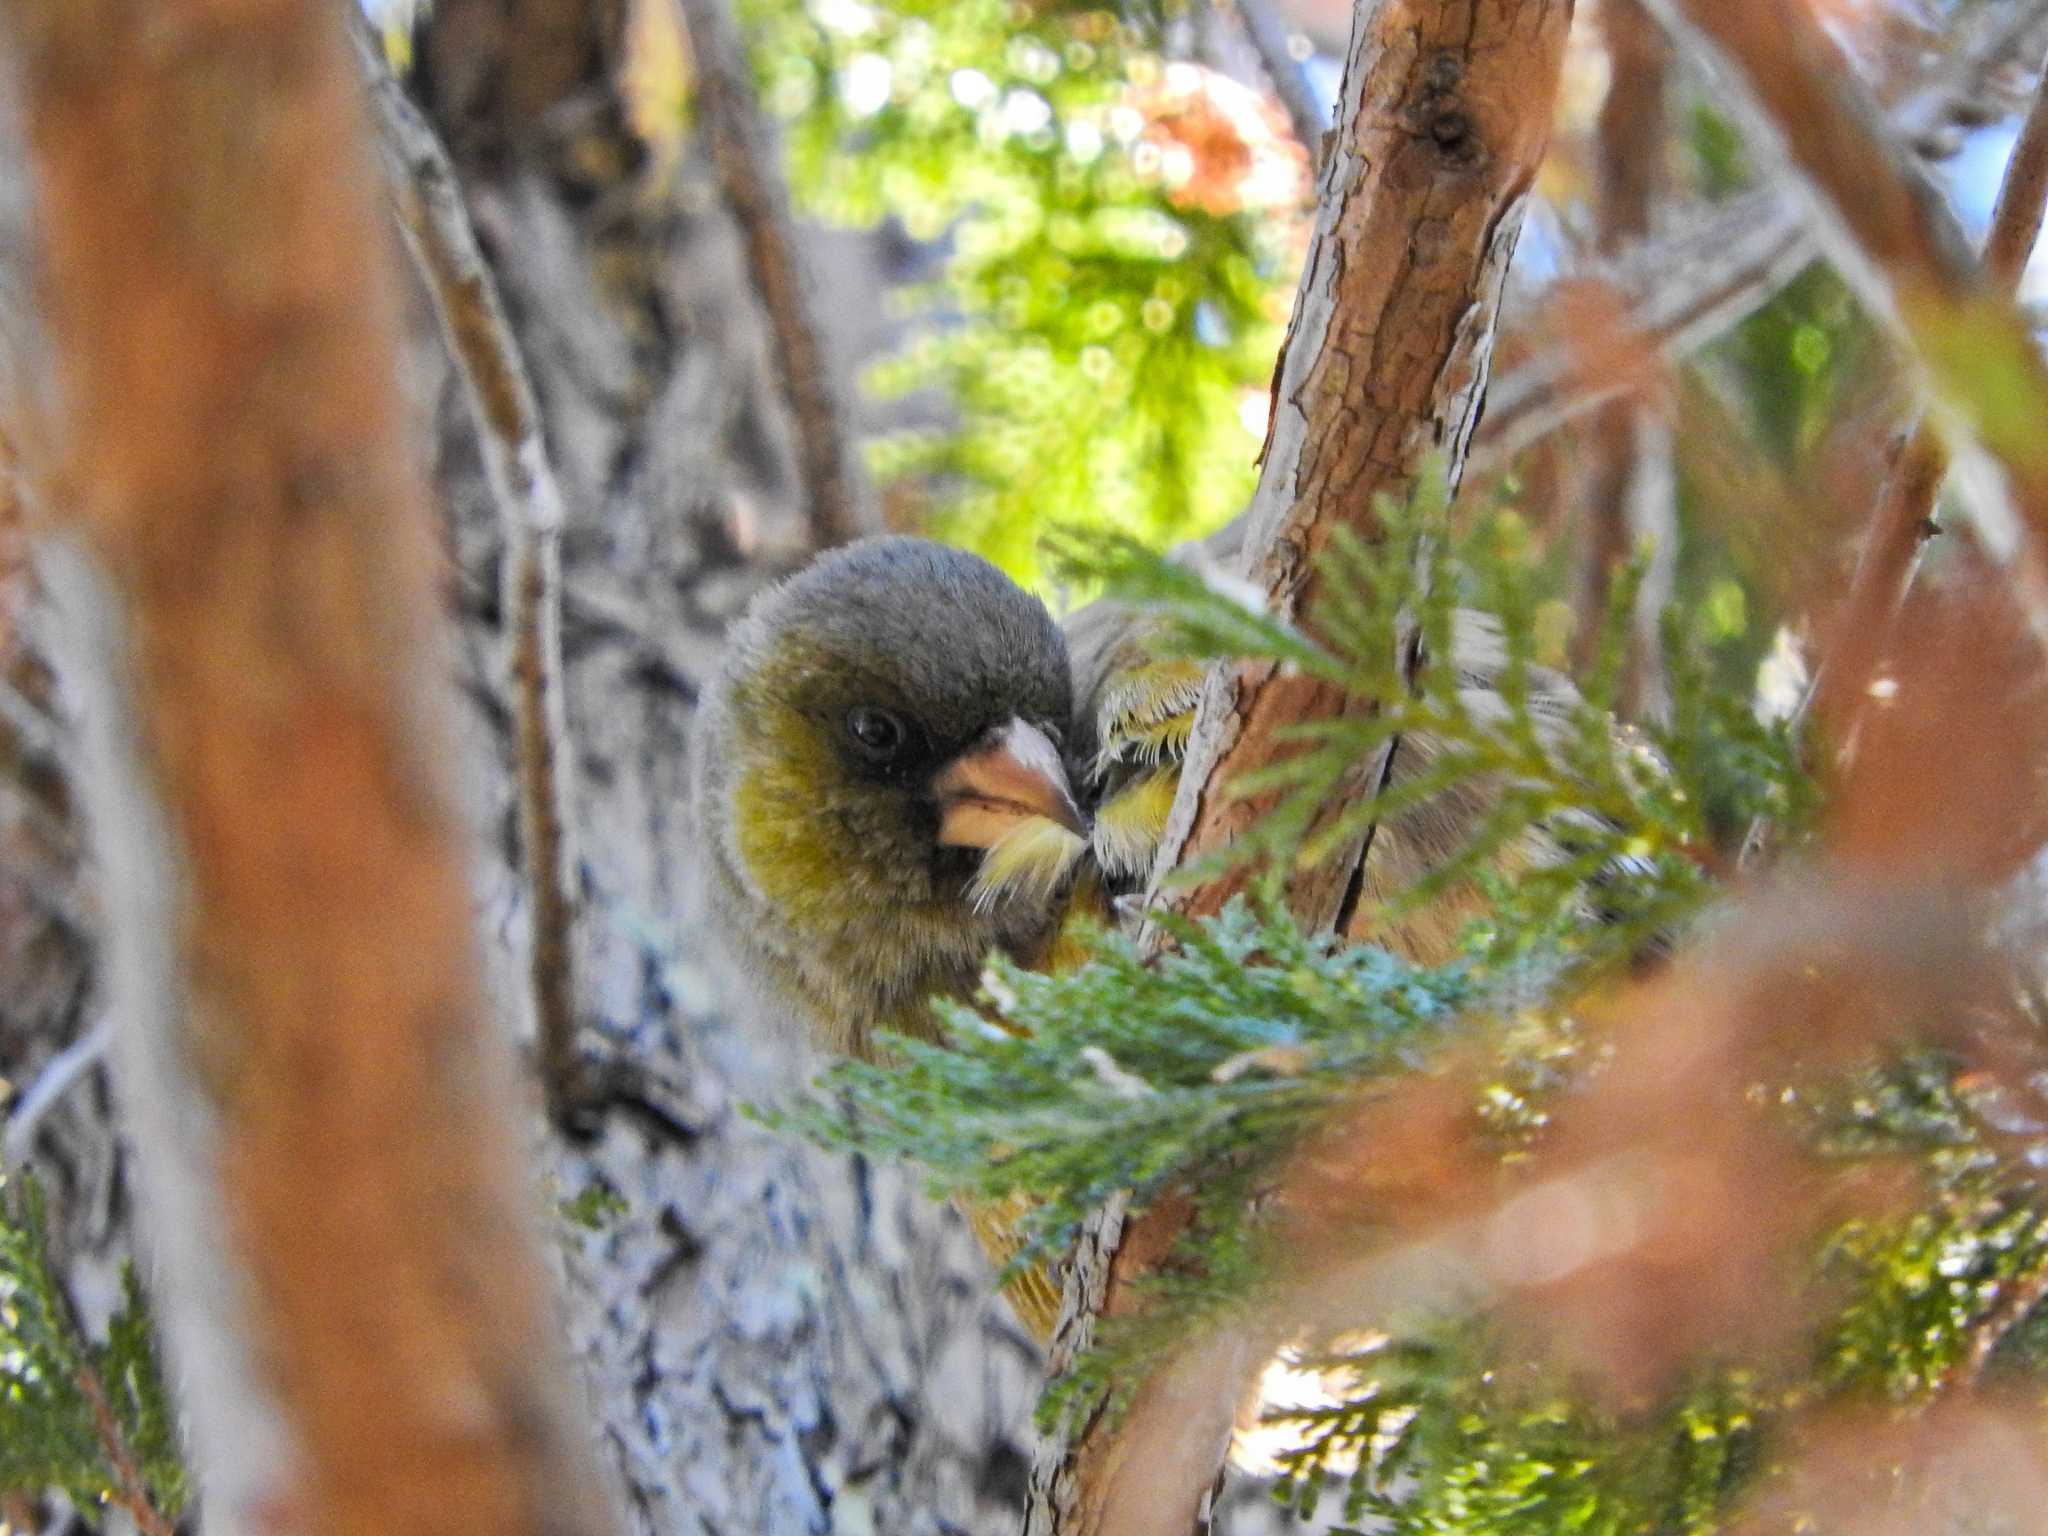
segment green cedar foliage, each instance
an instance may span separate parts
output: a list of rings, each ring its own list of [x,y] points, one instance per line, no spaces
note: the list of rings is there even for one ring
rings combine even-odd
[[[1599,1409],[1536,1366],[1499,1351],[1483,1323],[1457,1318],[1418,1319],[1396,1335],[1378,1334],[1350,1353],[1307,1361],[1334,1392],[1329,1402],[1281,1416],[1300,1440],[1282,1459],[1281,1496],[1306,1515],[1336,1481],[1344,1484],[1340,1515],[1348,1527],[1366,1519],[1391,1536],[1504,1536],[1519,1532],[1570,1532],[1601,1536],[1712,1530],[1729,1497],[1754,1470],[1760,1448],[1758,1392],[1751,1377],[1737,1371],[1702,1375],[1655,1412],[1625,1417]]]
[[[1236,781],[1225,793],[1285,792],[1280,806],[1250,835],[1180,877],[1198,881],[1247,856],[1316,862],[1370,825],[1464,781],[1492,784],[1495,807],[1455,856],[1395,900],[1394,920],[1469,879],[1489,892],[1491,913],[1470,937],[1478,954],[1495,971],[1538,959],[1589,979],[1668,937],[1706,905],[1748,826],[1761,817],[1795,834],[1813,813],[1814,794],[1787,729],[1759,721],[1746,699],[1715,685],[1713,659],[1694,638],[1700,626],[1676,612],[1666,624],[1672,707],[1667,724],[1617,730],[1613,713],[1637,582],[1634,574],[1614,585],[1595,664],[1575,700],[1540,689],[1534,649],[1545,592],[1524,527],[1511,511],[1496,511],[1454,534],[1439,498],[1404,508],[1382,503],[1385,540],[1372,549],[1340,528],[1323,563],[1323,598],[1313,620],[1319,638],[1249,609],[1195,572],[1124,542],[1082,558],[1122,593],[1166,613],[1188,654],[1260,658],[1291,666],[1373,703],[1373,710],[1289,729],[1303,751],[1268,770]],[[1396,738],[1423,732],[1445,744],[1433,767],[1387,794],[1358,802],[1310,836],[1310,824],[1353,769]],[[1460,610],[1496,621],[1505,657],[1494,690],[1475,690],[1452,644]],[[1556,860],[1503,881],[1488,873],[1493,854],[1537,829],[1561,850]]]
[[[1382,509],[1388,534],[1376,550],[1340,538],[1328,556],[1314,637],[1133,546],[1074,540],[1114,590],[1166,613],[1192,654],[1267,657],[1374,700],[1375,714],[1299,731],[1305,750],[1265,782],[1284,791],[1279,809],[1230,853],[1275,869],[1325,852],[1306,830],[1341,767],[1397,733],[1427,729],[1448,744],[1432,786],[1475,775],[1497,786],[1500,806],[1447,868],[1396,902],[1424,901],[1454,878],[1480,878],[1488,851],[1539,826],[1562,848],[1554,866],[1486,886],[1492,900],[1455,963],[1423,970],[1372,947],[1339,948],[1301,934],[1272,899],[1269,878],[1211,922],[1164,921],[1171,944],[1153,959],[1128,935],[1103,935],[1090,965],[1055,978],[992,963],[983,1008],[948,1007],[949,1047],[902,1041],[893,1065],[841,1064],[785,1120],[830,1143],[921,1163],[936,1193],[977,1199],[1036,1198],[1020,1263],[1043,1261],[1114,1190],[1139,1205],[1177,1189],[1196,1207],[1183,1258],[1151,1278],[1151,1304],[1104,1327],[1098,1347],[1048,1397],[1049,1416],[1132,1386],[1149,1358],[1230,1309],[1288,1258],[1264,1245],[1253,1199],[1272,1170],[1334,1106],[1423,1071],[1447,1041],[1481,1048],[1500,1070],[1472,1108],[1506,1160],[1522,1155],[1571,1104],[1570,1086],[1599,1069],[1599,1050],[1569,1017],[1575,994],[1706,920],[1749,824],[1769,817],[1796,847],[1816,800],[1789,735],[1716,686],[1697,618],[1676,613],[1668,625],[1674,705],[1666,725],[1618,732],[1608,716],[1632,591],[1622,583],[1581,705],[1536,718],[1530,650],[1544,588],[1517,520],[1500,512],[1455,535],[1440,505]],[[1321,1384],[1318,1402],[1277,1413],[1281,1495],[1305,1509],[1334,1492],[1348,1524],[1394,1533],[1691,1532],[1718,1529],[1770,1472],[1775,1427],[1817,1400],[1928,1401],[1967,1365],[1988,1315],[2048,1263],[2048,1216],[2030,1174],[1946,1057],[1914,1053],[1812,1084],[1759,1085],[1758,1102],[1786,1105],[1819,1159],[1910,1161],[1929,1173],[1916,1210],[1813,1234],[1813,1282],[1834,1308],[1805,1355],[1739,1367],[1704,1359],[1661,1400],[1619,1410],[1502,1345],[1489,1321],[1446,1302],[1442,1315],[1355,1318],[1350,1352],[1302,1361]],[[1499,619],[1506,642],[1502,710],[1473,710],[1448,659],[1454,607],[1476,604]],[[1993,1359],[1999,1369],[2030,1370],[2048,1339],[2016,1327]]]
[[[22,1175],[0,1182],[0,1493],[40,1494],[59,1489],[86,1513],[117,1494],[144,1499],[167,1520],[175,1518],[186,1502],[187,1485],[178,1450],[172,1409],[156,1361],[144,1297],[131,1269],[124,1275],[125,1304],[111,1320],[104,1344],[86,1339],[73,1317],[48,1259],[43,1196],[32,1176]]]
[[[1220,77],[1164,62],[1135,27],[1108,9],[1020,6],[1001,0],[756,0],[747,13],[765,101],[784,118],[791,181],[806,212],[837,223],[869,225],[893,217],[917,240],[945,242],[941,276],[902,295],[918,319],[904,348],[872,370],[869,386],[887,397],[934,391],[954,420],[947,428],[894,433],[871,448],[876,476],[936,499],[926,531],[981,551],[1028,585],[1042,580],[1037,537],[1048,521],[1082,521],[1161,545],[1220,525],[1251,492],[1259,422],[1301,248],[1299,152],[1261,138],[1263,173],[1249,182],[1183,156],[1153,129],[1169,97],[1242,126],[1258,98]]]
[[[1979,1331],[2014,1291],[2048,1268],[2048,1214],[2028,1140],[2000,1132],[2001,1108],[1950,1053],[1926,1048],[1805,1093],[1798,1105],[1810,1117],[1816,1143],[1826,1154],[1849,1162],[1907,1155],[1926,1177],[1930,1197],[1900,1216],[1850,1221],[1831,1234],[1820,1255],[1821,1272],[1851,1296],[1820,1342],[1819,1373],[1827,1385],[1908,1403],[1929,1399],[1973,1366],[1971,1355]],[[2013,1327],[1987,1364],[2025,1372],[2042,1365],[2039,1331]]]

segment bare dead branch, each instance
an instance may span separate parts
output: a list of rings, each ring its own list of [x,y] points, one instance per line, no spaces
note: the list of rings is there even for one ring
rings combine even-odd
[[[6,1163],[18,1166],[29,1156],[41,1120],[63,1097],[105,1059],[112,1035],[110,1020],[101,1015],[91,1026],[44,1064],[33,1083],[9,1108],[0,1150],[4,1150]]]
[[[561,533],[564,505],[527,369],[468,215],[458,177],[434,132],[391,74],[367,20],[358,12],[351,27],[369,92],[389,192],[474,416],[480,455],[504,533],[504,612],[508,641],[521,864],[530,916],[527,971],[542,1083],[551,1117],[559,1127],[573,1128],[590,1100],[578,1025],[578,915],[569,774],[573,757],[568,735],[561,644]]]
[[[336,9],[319,0],[25,0],[8,8],[39,201],[37,264],[63,416],[44,543],[84,726],[81,787],[104,887],[117,1079],[145,1193],[135,1202],[156,1259],[154,1292],[211,1521],[224,1529],[400,1536],[486,1528],[513,1536],[597,1536],[612,1526],[575,1380],[562,1357],[508,1107],[518,1101],[480,981],[460,821],[451,803],[432,513],[405,442],[395,364],[396,302],[362,134],[360,87]]]
[[[2020,0],[2010,6],[1983,6],[1954,20],[1958,35],[1935,71],[1896,105],[1893,115],[1899,134],[1920,153],[1935,156],[1952,153],[1960,139],[1955,130],[1958,121],[1982,121],[1986,110],[2016,109],[2020,104],[1998,88],[1998,78],[2017,59],[2037,59],[2048,42],[2041,35],[2048,30],[2048,0]]]
[[[847,436],[846,421],[829,368],[792,234],[788,192],[781,175],[779,150],[756,97],[742,35],[727,0],[681,0],[695,65],[702,118],[724,197],[741,233],[750,272],[770,330],[771,353],[789,411],[798,470],[815,545],[822,550],[870,531],[862,483]]]
[[[1295,136],[1307,152],[1311,166],[1320,163],[1323,139],[1330,126],[1329,116],[1318,101],[1303,60],[1293,52],[1293,32],[1268,0],[1231,0],[1244,30],[1289,120]]]

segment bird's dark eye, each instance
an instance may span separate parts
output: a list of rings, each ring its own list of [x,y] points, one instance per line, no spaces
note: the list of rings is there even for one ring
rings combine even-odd
[[[848,737],[860,752],[874,762],[885,763],[893,759],[902,749],[907,739],[907,731],[901,719],[889,711],[871,706],[859,706],[850,711],[845,722]]]

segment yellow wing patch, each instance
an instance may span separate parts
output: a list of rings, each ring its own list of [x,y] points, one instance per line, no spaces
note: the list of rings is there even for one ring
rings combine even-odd
[[[1098,807],[1092,832],[1092,847],[1105,873],[1113,879],[1141,879],[1148,875],[1164,833],[1177,790],[1180,768],[1177,756],[1173,762],[1146,771],[1123,787]]]
[[[1036,1202],[1025,1196],[1013,1195],[997,1202],[961,1198],[955,1201],[985,1253],[999,1267],[1008,1263],[1022,1245],[1017,1227]],[[1051,1272],[1043,1266],[1034,1266],[1010,1278],[1001,1288],[1019,1319],[1042,1345],[1050,1340],[1061,1311],[1061,1291]]]
[[[1091,842],[1098,863],[1112,881],[1141,880],[1149,874],[1170,813],[1205,674],[1202,663],[1176,657],[1133,667],[1117,675],[1104,690],[1096,718],[1102,744],[1091,774],[1103,796],[1096,810]]]
[[[1177,753],[1186,746],[1205,673],[1201,662],[1177,658],[1139,665],[1120,674],[1105,688],[1096,716],[1102,746],[1093,771],[1098,781],[1119,764],[1131,762],[1156,763],[1169,752]]]

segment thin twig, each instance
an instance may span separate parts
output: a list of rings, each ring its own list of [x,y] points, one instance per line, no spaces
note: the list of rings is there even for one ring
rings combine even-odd
[[[726,0],[681,0],[696,72],[703,123],[725,200],[739,228],[750,274],[769,323],[771,351],[790,415],[797,463],[815,544],[821,549],[850,540],[869,530],[862,489],[813,307],[807,294],[792,233],[788,193],[780,172],[780,157],[755,92],[742,36]]]
[[[27,1091],[20,1096],[7,1117],[4,1141],[5,1163],[17,1167],[26,1160],[41,1121],[62,1097],[104,1059],[111,1040],[111,1025],[103,1014],[88,1030],[57,1053],[45,1064]]]
[[[1320,163],[1323,137],[1331,125],[1331,115],[1317,98],[1304,61],[1293,51],[1294,33],[1267,0],[1232,0],[1243,29],[1288,117],[1295,136],[1307,152],[1312,166]]]
[[[175,1523],[157,1508],[146,1477],[111,1406],[87,1345],[88,1336],[71,1295],[55,1273],[45,1252],[40,1257],[43,1285],[50,1296],[58,1322],[58,1334],[72,1384],[84,1400],[93,1420],[94,1436],[113,1485],[104,1491],[109,1501],[129,1514],[145,1536],[175,1536]],[[94,1032],[104,1033],[107,1027],[103,1019]],[[36,1233],[39,1242],[46,1234]]]
[[[1769,301],[1814,260],[1818,251],[1790,203],[1777,192],[1760,192],[1729,200],[1673,236],[1647,241],[1611,265],[1614,283],[1631,298],[1624,330],[1677,359],[1692,354]],[[1481,479],[1502,471],[1527,447],[1628,390],[1630,381],[1615,370],[1579,368],[1567,347],[1545,346],[1528,362],[1504,371],[1490,386],[1486,413],[1473,437],[1467,475]]]
[[[515,786],[531,924],[528,971],[544,1092],[552,1119],[566,1129],[577,1124],[588,1094],[577,1019],[577,906],[570,832],[569,750],[561,646],[560,534],[564,507],[527,370],[468,215],[453,167],[432,128],[393,78],[367,22],[358,13],[352,28],[370,91],[387,180],[409,248],[421,273],[476,418],[481,456],[505,532],[505,607],[515,728]]]
[[[1833,644],[1822,654],[1799,710],[1829,722],[1834,732],[1838,767],[1852,758],[1869,700],[1869,684],[1914,573],[1918,553],[1933,528],[1931,518],[1949,464],[1946,449],[1932,423],[1922,419],[1894,464],[1834,629]],[[2048,195],[2048,79],[2042,80],[2005,173],[1981,260],[1987,282],[2002,294],[2015,294],[2041,230]]]
[[[2010,1283],[1994,1308],[1968,1330],[1968,1350],[1951,1377],[1960,1385],[1975,1386],[1998,1346],[2048,1298],[2048,1261],[2042,1261]]]
[[[130,1515],[145,1536],[176,1536],[176,1525],[157,1508],[150,1493],[146,1479],[109,1404],[97,1372],[81,1357],[74,1362],[73,1381],[93,1413],[96,1435],[110,1470],[114,1473],[114,1486],[106,1491],[111,1501]]]

